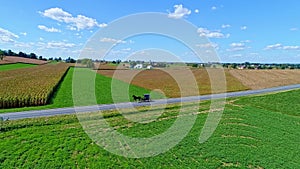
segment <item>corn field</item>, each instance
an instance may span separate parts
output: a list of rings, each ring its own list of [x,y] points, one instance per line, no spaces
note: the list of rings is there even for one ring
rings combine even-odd
[[[20,69],[13,70],[0,72],[0,108],[12,108],[32,106],[38,106],[48,104],[54,91],[59,84],[63,77],[66,73],[70,65],[63,63],[58,64],[48,64],[30,68]]]

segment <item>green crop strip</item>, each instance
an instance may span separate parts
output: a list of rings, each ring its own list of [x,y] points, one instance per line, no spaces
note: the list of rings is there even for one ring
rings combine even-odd
[[[6,64],[0,65],[0,71],[5,71],[17,69],[24,68],[34,67],[38,65],[31,64],[19,63],[15,63],[13,64]]]

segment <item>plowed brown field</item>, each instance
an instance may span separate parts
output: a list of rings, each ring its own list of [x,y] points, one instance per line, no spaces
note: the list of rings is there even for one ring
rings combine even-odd
[[[192,96],[202,94],[208,94],[212,93],[211,86],[211,83],[208,72],[204,69],[190,69],[192,70],[184,69],[154,69],[150,70],[98,70],[98,73],[106,76],[115,78],[134,85],[153,90],[158,89],[162,91],[167,97],[175,97]],[[219,93],[227,91],[236,91],[245,90],[249,89],[241,83],[226,70],[224,70],[227,84],[227,89],[223,90],[222,86],[213,92],[214,93]],[[210,69],[210,74],[218,74],[221,69]],[[221,79],[215,78],[214,81],[222,80]],[[221,82],[217,84],[223,84]]]
[[[5,57],[4,58],[4,59],[0,61],[0,64],[4,64],[17,63],[22,63],[35,64],[39,65],[46,64],[49,62],[47,61],[46,61],[35,59],[26,58],[13,56],[7,56]]]
[[[300,70],[229,70],[230,74],[237,78],[243,84],[248,87],[252,89],[260,89],[274,87],[288,85],[295,84],[299,84],[300,82]]]

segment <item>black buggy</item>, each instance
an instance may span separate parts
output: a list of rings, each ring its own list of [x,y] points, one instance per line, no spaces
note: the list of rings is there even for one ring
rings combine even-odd
[[[150,94],[144,94],[144,97],[140,100],[143,102],[150,102],[151,101],[150,96]]]

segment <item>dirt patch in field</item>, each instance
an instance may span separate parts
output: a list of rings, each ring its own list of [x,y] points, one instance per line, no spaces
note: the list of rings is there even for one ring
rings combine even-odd
[[[18,63],[22,63],[35,64],[40,65],[48,63],[48,61],[41,60],[35,59],[26,58],[22,57],[10,56],[5,56],[3,60],[0,61],[0,64],[7,64]]]
[[[229,70],[230,74],[237,78],[240,81],[246,86],[252,89],[260,89],[274,87],[288,85],[295,84],[299,84],[300,82],[300,70]]]
[[[153,69],[151,70],[98,70],[98,73],[106,76],[115,78],[123,81],[129,83],[148,89],[155,90],[160,90],[168,97],[174,97],[193,96],[201,94],[208,94],[212,93],[211,87],[211,83],[210,78],[208,72],[204,69]],[[216,83],[216,88],[213,93],[221,93],[227,91],[237,91],[244,90],[248,89],[229,73],[228,70],[224,70],[227,85],[227,89],[223,89],[221,78],[217,78],[213,77],[212,78]],[[222,69],[210,69],[209,71],[211,75],[219,74]]]

